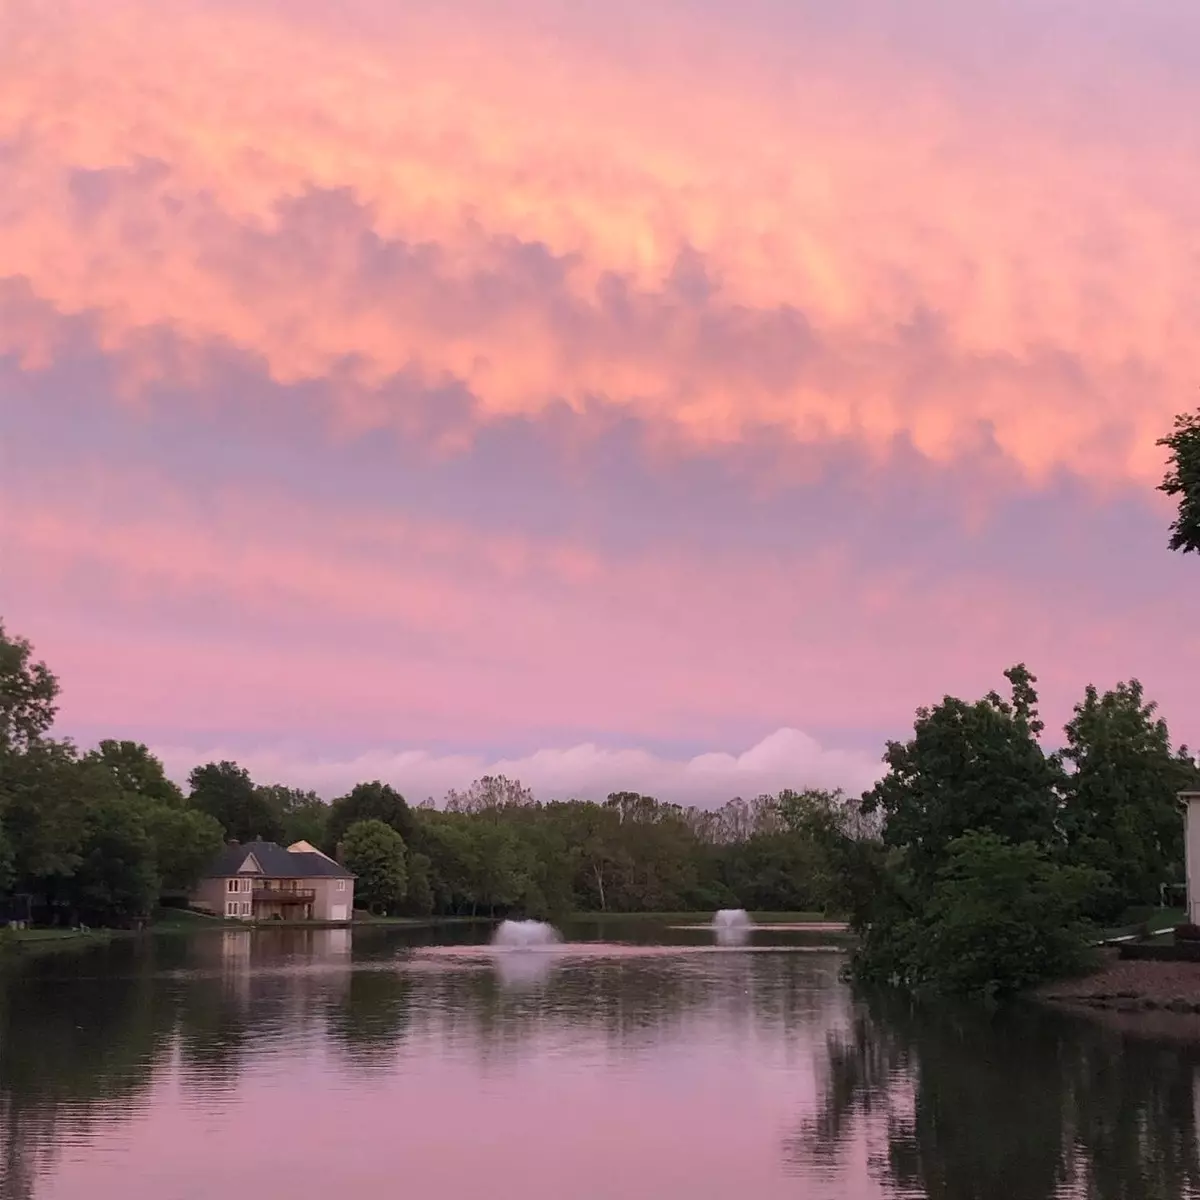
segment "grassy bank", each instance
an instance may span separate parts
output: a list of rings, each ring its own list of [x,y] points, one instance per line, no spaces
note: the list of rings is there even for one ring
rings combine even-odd
[[[106,944],[115,936],[114,931],[104,929],[83,931],[64,929],[0,929],[0,958],[9,955],[39,955],[80,950]]]
[[[714,914],[710,911],[684,911],[680,912],[645,912],[627,913],[605,912],[580,912],[571,914],[570,920],[577,921],[625,922],[634,921],[667,921],[683,923],[709,924]],[[749,917],[754,923],[765,924],[839,922],[842,918],[819,912],[749,912]]]
[[[98,930],[46,929],[35,928],[18,930],[5,930],[0,938],[4,942],[17,945],[32,945],[48,943],[66,943],[109,940],[113,935],[113,931],[104,929]]]
[[[414,928],[449,925],[489,924],[499,919],[491,917],[356,917],[352,922],[288,921],[250,922],[176,908],[159,910],[143,931],[134,930],[33,928],[24,930],[0,929],[0,952],[45,953],[83,949],[145,934],[186,936],[225,932],[279,929],[363,929]],[[678,912],[639,912],[635,913],[585,912],[571,914],[565,921],[605,925],[665,923],[707,925],[713,914],[704,910]],[[836,922],[838,918],[816,912],[754,912],[749,914],[754,924],[819,924]]]
[[[1128,909],[1121,917],[1117,923],[1100,931],[1102,939],[1107,941],[1125,937],[1140,937],[1156,933],[1161,930],[1170,929],[1186,921],[1186,910],[1181,908],[1162,908],[1154,906],[1141,906]]]

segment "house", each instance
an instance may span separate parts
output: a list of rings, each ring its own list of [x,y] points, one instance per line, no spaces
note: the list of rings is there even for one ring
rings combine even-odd
[[[353,912],[355,875],[307,842],[298,842],[286,848],[272,842],[257,840],[248,843],[228,843],[208,868],[190,899],[193,907],[226,917],[257,921],[283,920],[350,921]]]
[[[1200,792],[1186,791],[1178,794],[1178,799],[1184,808],[1186,881],[1188,923],[1200,925]]]

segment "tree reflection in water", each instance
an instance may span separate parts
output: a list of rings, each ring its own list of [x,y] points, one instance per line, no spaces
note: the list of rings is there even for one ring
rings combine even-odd
[[[408,1070],[407,1063],[452,1060],[483,1073],[544,1053],[622,1067],[653,1063],[660,1049],[722,1046],[788,1081],[808,1078],[813,1045],[818,1045],[818,1103],[784,1149],[784,1161],[807,1188],[823,1174],[830,1195],[843,1196],[863,1155],[883,1192],[938,1200],[1177,1200],[1200,1188],[1195,1109],[1200,1042],[1138,1036],[1103,1024],[1028,1008],[989,1017],[976,1011],[918,1009],[892,996],[857,1003],[836,979],[839,958],[829,955],[643,952],[568,956],[531,986],[513,987],[483,954],[463,963],[386,938],[346,944],[277,931],[171,942],[125,943],[91,954],[29,964],[0,985],[0,1200],[29,1200],[54,1154],[138,1117],[156,1080],[174,1077],[187,1109],[222,1113],[259,1064],[285,1074],[303,1060],[337,1072],[336,1087]]]
[[[1200,1043],[1108,1027],[1098,1021],[1026,1007],[998,1014],[914,1007],[902,998],[881,995],[859,1005],[848,1027],[829,1036],[823,1064],[824,1091],[816,1114],[784,1146],[785,1158],[797,1169],[819,1164],[832,1172],[865,1143],[876,1179],[902,1193],[937,1200],[1036,1200],[1064,1196],[1103,1200],[1164,1200],[1200,1194],[1196,1117]]]

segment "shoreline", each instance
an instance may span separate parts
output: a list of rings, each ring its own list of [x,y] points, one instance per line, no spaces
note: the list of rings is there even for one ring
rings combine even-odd
[[[1121,958],[1116,950],[1106,949],[1095,972],[1078,978],[1042,985],[1033,994],[1038,1001],[1069,1010],[1091,1012],[1102,1011],[1127,1014],[1144,1013],[1163,1013],[1194,1017],[1198,1036],[1200,1036],[1200,962]]]
[[[170,915],[150,922],[142,929],[92,927],[85,930],[44,927],[17,930],[0,928],[0,952],[37,952],[87,948],[115,941],[147,937],[169,937],[289,929],[327,930],[332,929],[363,930],[398,928],[421,928],[494,923],[502,918],[490,916],[364,917],[345,922],[311,920],[295,921],[244,921],[185,910],[172,911]],[[707,912],[682,912],[660,913],[647,911],[634,913],[592,912],[573,913],[561,920],[574,922],[669,921],[683,922],[670,927],[676,929],[708,929],[712,914]],[[843,933],[846,925],[839,920],[812,913],[768,913],[750,914],[755,928],[766,930]]]

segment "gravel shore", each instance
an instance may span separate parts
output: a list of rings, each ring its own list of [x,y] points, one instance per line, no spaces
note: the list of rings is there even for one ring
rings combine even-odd
[[[1200,1013],[1200,962],[1180,962],[1123,960],[1113,951],[1106,951],[1102,964],[1096,972],[1083,978],[1048,985],[1039,991],[1040,999],[1054,1003],[1127,1012],[1162,1010],[1173,1013]]]

